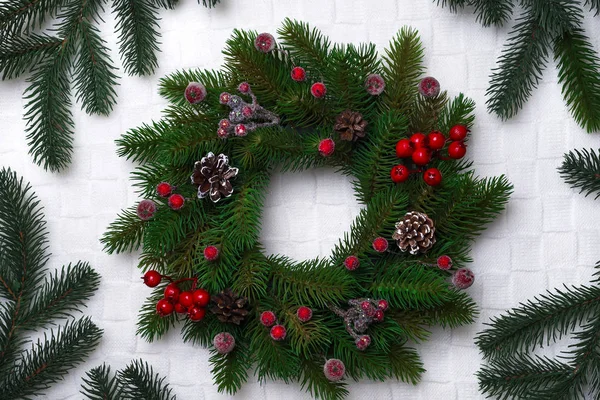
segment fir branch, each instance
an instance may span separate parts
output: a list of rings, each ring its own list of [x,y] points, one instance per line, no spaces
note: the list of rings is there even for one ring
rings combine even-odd
[[[244,343],[236,342],[235,350],[227,354],[220,354],[213,350],[209,362],[212,366],[211,372],[215,382],[217,384],[219,393],[226,393],[232,395],[236,393],[247,380],[248,376],[248,371],[252,366],[253,357],[249,350]]]
[[[47,57],[52,57],[62,44],[62,40],[56,37],[50,36],[46,34],[32,34],[28,36],[12,36],[3,40],[0,44],[0,70],[2,73],[2,80],[14,79],[31,70],[31,68],[43,61]]]
[[[136,334],[139,335],[147,341],[152,342],[166,334],[169,329],[175,325],[175,316],[173,315],[165,317],[160,317],[156,311],[156,305],[159,300],[164,297],[164,289],[166,285],[160,285],[153,291],[152,295],[147,298],[140,311],[138,316],[137,329]]]
[[[84,382],[81,392],[87,399],[94,400],[121,400],[121,391],[116,376],[112,375],[111,372],[110,367],[103,364],[102,365],[94,368],[87,372],[86,377],[82,378]]]
[[[312,357],[308,357],[302,360],[302,374],[300,378],[301,387],[311,393],[314,397],[319,399],[338,400],[344,399],[349,393],[344,382],[331,382],[324,376],[322,362],[319,358],[314,356]]]
[[[584,6],[589,7],[591,11],[595,13],[594,16],[598,16],[596,15],[600,14],[600,0],[585,0]]]
[[[475,8],[475,14],[477,14],[477,20],[484,26],[489,26],[493,25],[500,26],[507,22],[512,15],[512,11],[515,5],[513,0],[502,1],[494,0],[470,0],[470,2]]]
[[[172,389],[165,382],[165,378],[160,376],[154,372],[153,368],[141,360],[135,360],[123,370],[117,373],[117,378],[122,388],[122,398],[125,400],[129,399],[132,400],[140,399],[155,400],[174,400],[177,398],[172,393]]]
[[[317,76],[325,72],[330,50],[330,41],[316,28],[310,29],[308,24],[286,18],[277,33],[281,37],[283,46],[296,65],[301,65],[309,72]]]
[[[104,246],[104,250],[109,254],[126,252],[138,250],[141,244],[143,232],[143,228],[145,224],[137,215],[134,207],[127,210],[123,210],[116,220],[110,224],[100,241]]]
[[[36,28],[41,28],[48,16],[54,17],[61,6],[64,6],[64,0],[18,0],[14,1],[7,1],[0,3],[0,38],[5,39],[11,36],[16,36],[22,33],[27,33]]]
[[[559,171],[562,177],[571,187],[580,189],[580,193],[585,193],[586,196],[597,193],[596,198],[600,197],[600,154],[592,149],[585,149],[581,150],[574,150],[564,155],[564,159]]]

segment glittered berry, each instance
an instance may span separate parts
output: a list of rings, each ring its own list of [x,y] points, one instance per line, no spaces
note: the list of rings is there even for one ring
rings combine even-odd
[[[243,82],[239,84],[238,89],[240,92],[245,94],[250,92],[250,86],[248,82]]]
[[[242,115],[247,118],[251,117],[253,113],[253,109],[249,106],[244,106],[242,109]]]
[[[227,138],[229,134],[228,135],[228,131],[222,128],[218,128],[217,131],[217,136],[222,139]]]
[[[219,127],[226,130],[230,128],[231,127],[231,123],[230,120],[226,119],[221,119],[219,123]]]
[[[158,314],[163,317],[170,315],[174,310],[174,306],[169,300],[165,299],[161,299],[157,302],[156,309]]]
[[[191,321],[198,321],[202,320],[205,316],[206,312],[206,308],[196,307],[198,306],[193,306],[188,309],[188,315]]]
[[[230,101],[231,97],[231,94],[227,92],[224,92],[220,94],[219,98],[219,102],[222,104],[226,104]]]
[[[286,328],[282,325],[276,325],[272,327],[270,331],[270,335],[273,340],[280,341],[285,339],[287,332],[286,333]]]
[[[239,137],[242,137],[247,135],[247,129],[245,125],[243,124],[237,124],[235,128],[235,135]]]
[[[412,157],[412,159],[414,163],[420,166],[422,166],[428,164],[431,160],[431,154],[429,150],[425,148],[418,148],[413,152]]]
[[[196,104],[202,102],[206,98],[207,92],[205,86],[200,83],[194,82],[190,82],[185,90],[185,97],[188,102],[192,104]]]
[[[297,311],[297,315],[298,319],[302,322],[307,322],[312,318],[313,312],[311,308],[304,306],[300,306]]]
[[[137,215],[141,220],[145,221],[151,219],[154,215],[156,211],[157,207],[155,202],[151,200],[146,199],[139,202],[136,211]]]
[[[179,314],[183,314],[188,312],[188,307],[185,306],[178,302],[174,304],[174,311]]]
[[[178,299],[178,303],[186,307],[188,307],[192,306],[194,302],[192,292],[188,291],[185,291],[181,292]]]
[[[417,132],[419,133],[414,133],[410,138],[410,144],[411,142],[413,148],[415,149],[423,147],[425,147],[427,142],[426,137],[423,133]]]
[[[406,158],[411,157],[414,150],[414,148],[409,139],[402,139],[397,142],[396,147],[396,156],[400,158]]]
[[[451,127],[449,133],[450,139],[456,141],[461,141],[465,139],[469,131],[467,127],[463,125],[458,124]]]
[[[428,134],[427,139],[428,147],[433,150],[439,150],[443,148],[445,144],[446,139],[445,137],[441,132],[437,131],[433,131]]]
[[[384,313],[382,310],[378,310],[374,312],[373,319],[375,322],[379,322],[383,321],[384,317]]]
[[[378,74],[369,74],[365,82],[365,87],[367,91],[370,95],[379,95],[384,92],[385,86],[385,82],[382,76]]]
[[[221,332],[216,335],[213,339],[213,344],[218,353],[222,354],[226,354],[232,351],[235,347],[235,339],[230,333],[226,332]]]
[[[344,377],[345,371],[345,365],[341,360],[337,359],[328,359],[324,365],[323,371],[326,378],[330,381],[335,382],[340,380]]]
[[[332,138],[327,138],[320,141],[318,146],[318,150],[321,155],[325,157],[329,157],[330,156],[334,153],[335,149],[335,143]]]
[[[369,335],[363,335],[356,338],[355,343],[357,348],[362,351],[366,350],[366,348],[368,348],[371,343],[371,339]]]
[[[456,159],[460,159],[465,156],[466,152],[466,147],[463,142],[452,142],[448,148],[448,154],[450,158]]]
[[[372,245],[374,250],[380,253],[387,251],[388,247],[388,242],[385,238],[381,237],[377,237],[373,242]]]
[[[440,184],[442,180],[442,175],[440,171],[436,168],[428,168],[423,174],[423,178],[426,184],[430,186],[436,186]]]
[[[344,264],[347,270],[352,271],[356,270],[359,266],[360,265],[360,261],[357,256],[353,255],[349,256],[345,259]]]
[[[219,255],[219,251],[217,247],[215,246],[207,246],[204,250],[204,258],[208,261],[213,261],[217,259]]]
[[[260,320],[261,324],[267,327],[269,327],[273,326],[276,322],[276,318],[275,314],[271,311],[263,311],[260,316]]]
[[[380,310],[385,311],[387,310],[389,306],[388,302],[384,299],[382,299],[378,301],[378,306],[376,307]]]
[[[440,84],[436,78],[430,77],[425,77],[419,82],[418,89],[421,95],[425,97],[430,98],[438,96],[440,89]]]
[[[209,304],[210,300],[210,296],[209,292],[203,289],[196,289],[192,294],[193,303],[199,307],[205,307]]]
[[[363,311],[367,312],[371,309],[373,308],[373,307],[370,301],[366,300],[361,302],[360,306]]]
[[[453,276],[452,282],[455,287],[459,289],[465,289],[469,287],[473,284],[474,280],[474,275],[472,271],[466,268],[462,268],[457,270]]]
[[[299,82],[305,81],[306,77],[306,72],[304,68],[297,66],[292,69],[291,73],[291,77],[294,81]]]
[[[437,267],[443,270],[448,270],[452,268],[452,260],[449,256],[445,255],[443,255],[437,258]]]
[[[267,53],[273,50],[275,46],[275,39],[271,34],[267,33],[260,33],[255,39],[254,44],[256,49],[261,52]]]
[[[144,274],[143,279],[145,285],[149,287],[155,287],[159,284],[160,284],[162,278],[161,274],[157,271],[153,270],[149,270]]]
[[[319,99],[324,97],[326,95],[327,89],[324,83],[320,82],[316,82],[318,83],[314,83],[311,87],[311,93],[314,97]]]
[[[177,284],[173,283],[169,283],[165,288],[164,293],[164,298],[171,301],[176,302],[177,302],[181,291],[180,290]]]
[[[410,174],[410,173],[407,167],[403,165],[400,164],[398,165],[393,166],[390,172],[390,176],[391,178],[394,183],[400,183],[405,181],[409,178]]]
[[[169,183],[165,182],[162,182],[157,185],[156,190],[157,195],[161,197],[168,197],[172,192],[173,188]]]
[[[170,208],[174,210],[178,210],[182,208],[183,207],[185,202],[185,198],[180,194],[172,194],[168,199],[168,204]]]

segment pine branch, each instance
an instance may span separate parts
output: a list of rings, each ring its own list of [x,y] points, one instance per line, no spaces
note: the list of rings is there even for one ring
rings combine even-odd
[[[164,297],[164,289],[166,285],[160,285],[153,291],[152,295],[147,298],[138,315],[137,329],[136,334],[139,335],[148,342],[152,342],[165,334],[175,323],[175,316],[173,315],[166,317],[159,316],[156,311],[156,305],[159,300]]]
[[[598,16],[596,15],[600,14],[600,1],[598,0],[586,0],[584,4],[584,6],[589,7],[590,9],[590,11],[595,12],[594,16]]]
[[[512,15],[512,11],[515,5],[513,0],[502,1],[494,0],[471,0],[468,2],[475,6],[475,12],[477,15],[477,21],[481,23],[484,26],[489,26],[493,25],[500,26],[507,22]]]
[[[86,373],[87,377],[82,378],[84,382],[81,392],[87,399],[94,400],[121,400],[121,391],[116,378],[111,372],[110,367],[103,364],[102,365],[94,368]]]
[[[124,400],[128,399],[135,400],[139,399],[156,400],[174,400],[177,398],[172,393],[172,389],[165,382],[165,378],[160,376],[154,372],[151,366],[141,360],[135,360],[123,370],[117,373],[117,378],[122,389],[122,397]]]
[[[44,34],[32,34],[28,36],[14,36],[7,38],[0,43],[0,70],[2,73],[2,80],[14,79],[25,73],[48,57],[52,57],[57,51],[62,44],[62,39]]]
[[[104,246],[104,250],[109,254],[126,252],[138,250],[141,244],[145,222],[139,219],[134,208],[122,211],[122,212],[114,222],[110,224],[107,231],[103,236],[100,241]]]
[[[316,357],[308,357],[302,360],[302,374],[300,378],[301,387],[310,392],[312,396],[319,399],[340,400],[344,399],[349,393],[344,382],[332,382],[326,379],[323,373],[323,367],[321,361]]]
[[[0,38],[5,39],[11,36],[15,36],[21,33],[29,33],[32,29],[41,28],[48,16],[54,17],[61,6],[65,5],[64,0],[17,0],[15,1],[7,1],[0,3],[0,33]]]
[[[236,342],[235,350],[227,354],[222,355],[213,350],[209,362],[212,366],[211,372],[215,382],[217,384],[219,393],[226,393],[232,395],[236,393],[247,380],[248,376],[248,371],[252,366],[253,357],[248,348],[242,343]]]
[[[571,187],[580,189],[580,193],[585,193],[586,196],[592,194],[598,193],[595,198],[600,197],[600,154],[592,149],[590,150],[585,149],[581,150],[574,150],[564,155],[564,160],[559,170],[561,176]]]

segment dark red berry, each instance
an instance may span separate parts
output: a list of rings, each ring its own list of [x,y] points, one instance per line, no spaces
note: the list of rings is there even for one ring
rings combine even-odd
[[[163,317],[169,315],[174,311],[174,307],[172,303],[166,299],[162,299],[157,302],[156,309],[158,314]]]
[[[386,311],[388,309],[389,305],[387,301],[383,299],[380,299],[378,303],[378,309],[383,310],[381,311]]]
[[[200,307],[206,307],[208,304],[210,300],[210,296],[209,292],[203,289],[197,289],[192,293],[193,299],[193,303]]]
[[[397,142],[396,147],[396,153],[397,157],[402,158],[406,158],[411,157],[414,150],[414,149],[409,139],[402,139]]]
[[[438,150],[443,148],[445,143],[446,138],[445,137],[441,132],[437,131],[433,131],[428,134],[427,140],[429,148],[433,150]]]
[[[181,292],[178,299],[178,303],[184,306],[185,307],[189,307],[194,304],[192,293],[188,291],[183,291],[185,292]]]
[[[418,132],[420,133],[414,133],[410,138],[410,142],[415,149],[426,146],[426,136],[422,133]]]
[[[188,307],[184,306],[180,303],[179,302],[174,304],[174,308],[175,312],[180,313],[178,314],[187,313],[188,309]]]
[[[381,310],[377,310],[374,315],[373,318],[374,321],[379,322],[383,321],[384,317],[384,312]]]
[[[432,186],[436,186],[440,184],[442,180],[442,175],[440,171],[436,168],[429,168],[424,172],[423,177],[424,180],[427,185]]]
[[[449,135],[451,140],[457,141],[461,141],[465,139],[469,131],[467,127],[464,125],[454,125],[454,126],[450,128]]]
[[[420,147],[422,148],[418,148],[413,152],[412,157],[413,162],[418,165],[421,166],[425,165],[429,163],[431,159],[431,155],[430,151],[426,148]]]
[[[239,84],[238,89],[241,93],[248,93],[250,90],[250,86],[248,82],[243,82]]]
[[[159,284],[160,284],[162,278],[160,273],[158,271],[152,270],[148,270],[144,275],[143,280],[145,285],[149,287],[155,287]]]
[[[175,302],[178,301],[179,296],[180,294],[180,290],[176,283],[171,283],[165,287],[164,294],[165,299]]]
[[[407,167],[403,165],[400,164],[393,167],[392,168],[390,172],[390,176],[393,182],[396,183],[400,183],[405,181],[409,178],[410,174],[410,173]]]
[[[450,158],[456,159],[460,159],[465,156],[466,152],[466,147],[463,142],[454,142],[452,143],[451,143],[448,149],[448,154]]]
[[[199,307],[193,306],[189,308],[188,313],[190,320],[195,321],[199,321],[203,319],[206,313],[206,309]]]

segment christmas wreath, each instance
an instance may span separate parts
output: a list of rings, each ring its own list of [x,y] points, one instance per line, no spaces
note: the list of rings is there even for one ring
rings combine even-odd
[[[222,392],[235,393],[247,379],[247,371],[255,367],[259,380],[297,381],[317,398],[338,399],[347,394],[343,378],[383,380],[391,377],[416,384],[424,370],[418,354],[409,344],[426,340],[431,325],[452,327],[473,322],[477,307],[464,290],[473,283],[474,274],[466,267],[472,241],[505,207],[512,187],[503,176],[489,179],[477,178],[464,158],[475,103],[462,95],[450,100],[433,77],[423,78],[423,49],[416,31],[403,28],[380,59],[373,45],[332,45],[326,37],[302,23],[286,20],[279,32],[279,42],[270,34],[235,30],[224,51],[226,62],[222,71],[181,71],[162,79],[160,93],[172,102],[163,119],[130,131],[118,141],[120,155],[140,163],[133,176],[143,200],[120,215],[102,239],[109,254],[142,249],[139,267],[146,271],[143,283],[155,288],[141,311],[138,334],[151,342],[181,321],[184,340],[211,348],[214,379]],[[295,171],[327,165],[353,177],[356,196],[365,207],[329,257],[299,263],[283,256],[264,256],[259,239],[262,207],[270,177],[275,167]]]

